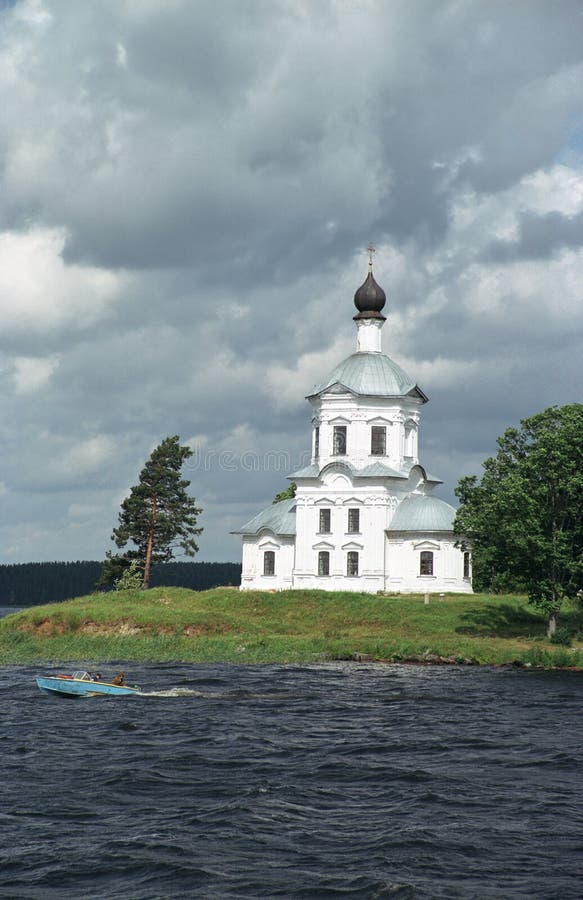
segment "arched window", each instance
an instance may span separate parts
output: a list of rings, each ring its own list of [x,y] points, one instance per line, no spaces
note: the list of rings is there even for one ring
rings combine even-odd
[[[386,456],[386,426],[371,426],[371,455],[380,456]]]
[[[331,509],[319,509],[319,533],[323,534],[330,533],[331,529]]]
[[[334,426],[333,433],[333,455],[346,455],[347,451],[347,426]]]
[[[360,533],[360,515],[359,517],[360,510],[357,508],[350,508],[348,511],[348,525],[347,529],[348,533]]]
[[[359,572],[359,555],[357,551],[349,551],[347,554],[347,576],[358,576]]]
[[[275,551],[264,551],[263,572],[264,576],[271,576],[275,575]]]
[[[465,551],[463,555],[463,577],[469,579],[471,576],[471,555],[469,551]]]
[[[419,574],[433,576],[433,567],[434,555],[432,551],[421,551],[420,556],[420,567]]]
[[[318,556],[318,576],[328,576],[330,573],[330,555],[328,551],[319,551]]]

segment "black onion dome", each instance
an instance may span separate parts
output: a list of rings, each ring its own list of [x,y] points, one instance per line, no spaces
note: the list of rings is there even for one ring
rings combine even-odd
[[[365,281],[359,288],[354,295],[354,302],[358,312],[354,319],[373,318],[385,319],[381,312],[385,305],[386,301],[386,296],[384,290],[378,285],[373,276],[370,270]]]

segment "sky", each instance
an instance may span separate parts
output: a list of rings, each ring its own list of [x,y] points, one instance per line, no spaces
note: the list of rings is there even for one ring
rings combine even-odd
[[[15,0],[0,2],[0,563],[104,558],[121,504],[155,445],[175,433],[194,450],[184,472],[202,512],[199,560],[239,560],[239,539],[228,534],[269,503],[309,453],[311,425],[306,393],[355,348],[353,293],[366,277],[368,242],[375,244],[374,274],[388,296],[382,347],[430,397],[421,419],[420,459],[444,483],[437,495],[455,505],[454,488],[462,475],[478,474],[504,429],[549,406],[583,401],[583,6],[579,0],[294,0]]]

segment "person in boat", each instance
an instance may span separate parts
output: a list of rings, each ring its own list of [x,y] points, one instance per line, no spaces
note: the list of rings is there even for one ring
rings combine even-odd
[[[113,678],[111,683],[114,685],[121,686],[125,684],[125,680],[124,673],[125,672],[121,671]]]
[[[96,672],[91,675],[93,681],[98,681],[102,679],[102,675],[100,672]]]

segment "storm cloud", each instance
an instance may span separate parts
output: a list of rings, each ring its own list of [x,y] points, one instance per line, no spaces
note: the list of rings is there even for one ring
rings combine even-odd
[[[549,405],[581,401],[583,384],[583,12],[580,3],[563,0],[559,10],[544,0],[501,2],[413,0],[207,2],[203,0],[104,0],[98,4],[50,0],[18,0],[0,5],[0,225],[0,557],[4,562],[102,557],[123,498],[152,448],[165,436],[178,433],[196,450],[187,473],[203,512],[199,559],[237,559],[239,547],[229,533],[285,486],[285,475],[301,465],[310,444],[309,389],[355,347],[352,296],[366,274],[366,244],[375,241],[375,275],[389,296],[383,347],[431,397],[422,418],[421,456],[428,469],[445,480],[440,495],[451,502],[458,477],[478,471],[504,428]]]

